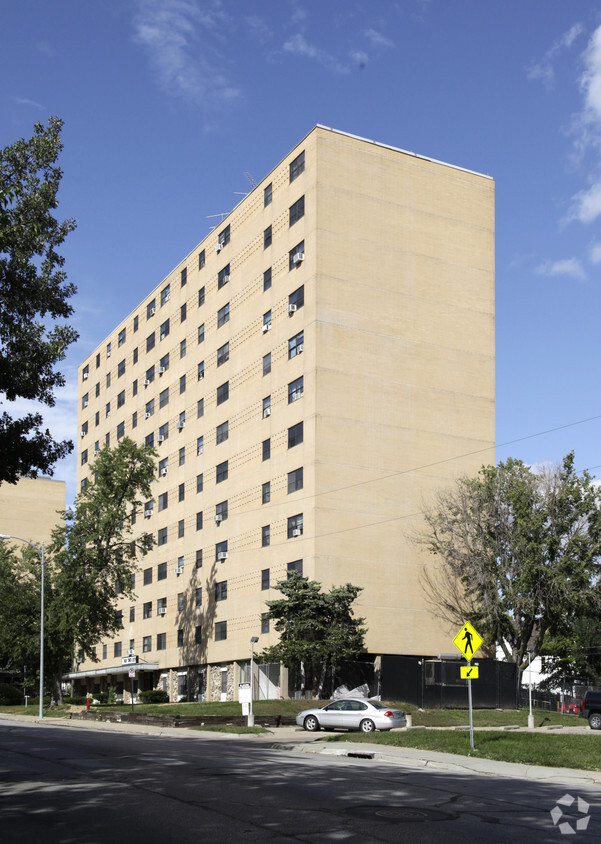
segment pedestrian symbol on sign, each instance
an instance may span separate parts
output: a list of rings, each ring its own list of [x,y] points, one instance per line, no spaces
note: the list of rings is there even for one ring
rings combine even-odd
[[[483,641],[481,637],[470,623],[466,622],[456,636],[453,641],[455,645],[465,658],[469,662],[473,657],[480,647]]]

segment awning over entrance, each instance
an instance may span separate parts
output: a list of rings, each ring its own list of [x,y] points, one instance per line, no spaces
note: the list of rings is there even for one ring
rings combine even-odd
[[[110,667],[87,670],[69,673],[63,675],[63,680],[73,680],[110,675],[114,675],[123,674],[127,675],[129,668],[134,667],[137,673],[141,672],[156,671],[160,669],[158,663],[137,663],[133,665],[122,665]]]

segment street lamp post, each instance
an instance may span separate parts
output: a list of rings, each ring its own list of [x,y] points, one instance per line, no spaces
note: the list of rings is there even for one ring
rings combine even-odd
[[[531,650],[532,649],[528,648],[528,656],[529,678],[529,705],[528,726],[530,729],[534,728],[534,720],[532,708],[532,689],[531,666]]]
[[[0,534],[0,539],[15,539],[23,542],[36,550],[41,556],[41,588],[40,611],[40,652],[39,685],[39,720],[43,720],[43,697],[44,675],[44,576],[45,570],[44,543],[42,542],[40,547],[26,539],[16,536]]]
[[[247,726],[254,726],[253,700],[254,694],[254,645],[259,642],[259,637],[253,636],[250,640],[251,648],[250,671],[250,692],[251,690],[250,698],[249,713],[247,717]]]

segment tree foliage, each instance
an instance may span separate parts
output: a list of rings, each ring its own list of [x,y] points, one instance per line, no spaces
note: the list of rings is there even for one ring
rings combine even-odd
[[[138,567],[137,559],[145,555],[152,546],[152,536],[136,530],[134,513],[151,497],[151,485],[154,475],[156,451],[148,447],[138,448],[129,438],[123,438],[114,450],[105,445],[90,468],[93,479],[78,495],[75,509],[65,512],[65,524],[55,528],[46,556],[45,601],[45,663],[49,674],[53,675],[53,697],[59,699],[61,674],[69,668],[75,654],[81,651],[94,660],[92,648],[104,637],[115,635],[122,627],[116,608],[119,595],[134,597],[132,577]],[[0,594],[12,594],[16,603],[11,611],[10,601],[0,601],[0,657],[6,667],[18,670],[24,665],[34,666],[38,658],[40,590],[40,558],[31,548],[18,555],[4,546],[0,555]],[[23,630],[22,639],[13,639],[13,630]],[[10,617],[19,606],[18,623]]]
[[[70,318],[73,310],[68,301],[76,288],[65,280],[64,258],[56,251],[76,225],[73,220],[58,221],[53,214],[58,205],[57,195],[62,173],[56,162],[62,147],[60,134],[63,122],[53,116],[46,126],[37,122],[32,139],[18,141],[0,151],[0,392],[8,403],[20,398],[38,401],[50,406],[55,403],[54,390],[65,383],[63,375],[55,369],[55,364],[63,359],[67,348],[78,336],[73,327],[56,322]],[[40,413],[34,412],[15,419],[5,409],[0,416],[0,481],[15,483],[19,476],[36,476],[38,470],[51,475],[53,464],[73,449],[71,441],[54,442],[48,430],[42,430],[43,419]]]
[[[484,637],[489,648],[500,647],[508,660],[516,663],[521,671],[528,665],[528,647],[534,656],[539,653],[545,637],[563,634],[580,614],[599,610],[601,596],[596,585],[600,574],[601,534],[601,508],[598,490],[589,474],[577,475],[574,469],[574,454],[569,453],[560,466],[536,472],[519,460],[510,459],[496,466],[483,467],[476,478],[461,477],[453,487],[440,491],[425,515],[426,530],[413,538],[438,559],[440,565],[424,573],[424,585],[433,609],[438,615],[454,625],[470,620]]]
[[[290,572],[286,580],[279,581],[275,588],[285,597],[265,602],[269,608],[268,617],[275,622],[274,626],[280,637],[278,644],[265,649],[257,658],[264,662],[282,662],[289,667],[310,663],[322,665],[321,687],[327,666],[337,666],[358,656],[364,647],[363,639],[366,632],[363,618],[354,618],[352,606],[362,588],[348,584],[333,588],[327,593],[321,591],[321,585],[295,572]]]
[[[579,684],[585,686],[601,687],[601,629],[598,616],[585,615],[574,617],[566,631],[554,636],[547,637],[540,652],[544,658],[541,687],[552,689]]]

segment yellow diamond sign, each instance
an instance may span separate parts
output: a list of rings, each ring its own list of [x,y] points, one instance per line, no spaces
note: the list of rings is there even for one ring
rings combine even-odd
[[[473,657],[480,647],[483,641],[481,637],[470,623],[466,621],[453,640],[454,644],[462,654],[466,660],[470,661]]]

